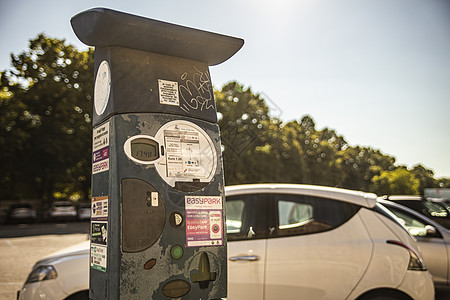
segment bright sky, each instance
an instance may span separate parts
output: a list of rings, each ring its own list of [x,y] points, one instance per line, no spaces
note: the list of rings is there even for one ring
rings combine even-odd
[[[47,0],[0,0],[0,71],[10,67],[10,53],[18,54],[28,48],[28,41],[42,32],[51,37],[65,39],[82,50],[87,49],[75,36],[70,25],[70,18],[79,12],[95,7],[104,7],[177,24],[243,38],[246,44],[232,59],[210,69],[213,83],[217,89],[230,80],[236,80],[269,98],[269,106],[280,109],[273,112],[284,121],[297,119],[306,114],[312,115],[318,128],[328,127],[334,129],[352,145],[370,146],[397,158],[397,163],[411,167],[420,163],[434,171],[436,177],[450,177],[450,1],[446,0],[230,0],[201,0],[197,1],[155,0],[79,0],[75,1]]]

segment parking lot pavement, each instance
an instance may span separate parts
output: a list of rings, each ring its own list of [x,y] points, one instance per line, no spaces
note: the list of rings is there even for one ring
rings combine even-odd
[[[29,236],[52,235],[59,235],[81,233],[89,233],[89,221],[83,222],[77,222],[55,223],[45,223],[23,224],[19,224],[11,225],[13,224],[0,225],[0,238],[25,237]]]
[[[45,224],[7,225],[0,225],[0,299],[9,300],[16,299],[17,292],[22,286],[35,262],[39,259],[56,251],[83,241],[88,238],[89,222],[83,223]],[[85,232],[80,232],[83,227]]]
[[[87,239],[87,235],[89,222],[83,223],[45,224],[10,225],[6,226],[0,226],[0,299],[5,300],[15,300],[17,292],[22,286],[35,262],[39,259],[61,249],[83,241]],[[450,299],[450,290],[439,290],[436,294],[436,300],[441,300]]]

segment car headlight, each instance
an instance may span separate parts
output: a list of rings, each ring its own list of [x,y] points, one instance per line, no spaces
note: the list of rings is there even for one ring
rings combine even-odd
[[[29,275],[26,281],[26,283],[31,283],[46,280],[54,279],[57,277],[57,273],[53,266],[49,265],[40,265],[32,270],[32,271]]]

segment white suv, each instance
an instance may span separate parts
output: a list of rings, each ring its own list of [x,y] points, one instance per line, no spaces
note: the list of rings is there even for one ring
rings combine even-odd
[[[422,258],[413,239],[389,211],[376,202],[376,195],[334,188],[303,185],[264,184],[226,187],[226,203],[228,247],[228,299],[234,300],[239,299],[315,299],[402,300],[407,299],[434,300],[434,287],[429,273],[423,264]],[[76,296],[87,297],[89,260],[89,242],[38,262],[20,293],[20,299],[40,299],[43,295],[53,299],[81,299]]]

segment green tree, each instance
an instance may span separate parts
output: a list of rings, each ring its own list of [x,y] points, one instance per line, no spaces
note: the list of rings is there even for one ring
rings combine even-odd
[[[328,128],[325,128],[321,130],[316,129],[316,125],[311,116],[306,115],[302,117],[300,124],[301,128],[298,139],[303,149],[302,153],[305,164],[306,170],[302,170],[303,174],[302,182],[307,183],[332,186],[336,185],[339,170],[333,167],[333,163],[336,159],[336,156],[339,151],[348,146],[347,143],[343,137],[338,135],[335,131]]]
[[[338,135],[335,131],[328,128],[318,130],[312,117],[308,115],[303,116],[300,121],[291,121],[284,124],[278,119],[270,117],[268,108],[263,98],[236,82],[230,82],[219,91],[215,91],[218,112],[220,117],[219,123],[221,130],[226,184],[273,182],[298,183],[315,184],[341,187],[368,191],[373,177],[385,170],[393,170],[395,166],[395,158],[384,155],[378,150],[360,147],[350,147],[342,136]]]
[[[93,49],[81,53],[63,40],[51,39],[42,34],[30,41],[29,49],[18,55],[12,55],[12,69],[0,73],[0,145],[3,150],[0,154],[0,198],[38,197],[50,201],[55,194],[68,195],[81,192],[83,198],[89,195],[91,164],[91,120],[93,81]],[[273,182],[307,183],[343,187],[353,189],[374,191],[380,193],[400,193],[415,194],[430,186],[448,187],[448,179],[435,180],[431,171],[420,165],[411,171],[395,166],[395,159],[369,147],[351,147],[344,138],[329,128],[317,129],[313,117],[306,115],[300,119],[284,123],[277,118],[272,117],[263,98],[237,82],[230,82],[214,92],[221,131],[226,185],[246,183]]]
[[[438,178],[440,179],[436,179],[437,183],[437,187],[442,188],[450,188],[450,178]]]
[[[336,132],[327,128],[321,130],[317,130],[313,118],[306,115],[301,118],[300,122],[296,121],[289,122],[282,126],[279,135],[282,140],[282,144],[280,148],[282,159],[283,173],[286,177],[287,182],[328,185],[336,185],[335,175],[336,171],[332,166],[332,163],[336,157],[336,153],[346,145],[344,138],[336,134]]]
[[[438,183],[437,182],[435,178],[434,180],[434,172],[431,170],[427,169],[423,166],[419,164],[414,167],[411,171],[411,172],[414,176],[419,182],[419,190],[421,195],[425,194],[424,193],[424,189],[427,188],[431,188],[438,187]]]
[[[404,167],[399,167],[394,170],[390,171],[382,171],[380,175],[374,176],[372,180],[371,191],[376,193],[379,195],[419,195],[419,187],[420,183],[419,180],[414,177],[413,173],[409,171]]]
[[[268,139],[272,130],[277,128],[279,123],[276,119],[272,119],[268,114],[269,110],[263,99],[258,95],[253,93],[250,88],[245,89],[244,86],[236,82],[231,82],[223,86],[222,91],[215,91],[216,106],[218,111],[223,151],[223,155],[225,179],[226,185],[255,182],[260,182],[268,180],[267,166],[263,166],[262,162],[274,157],[271,151],[265,151],[264,148],[267,144]]]
[[[66,194],[76,191],[82,191],[84,198],[88,196],[90,183],[91,131],[92,98],[93,86],[93,49],[81,53],[71,45],[67,45],[64,40],[53,39],[41,34],[29,41],[29,49],[18,55],[12,55],[12,69],[1,73],[0,116],[1,133],[0,144],[1,148],[6,150],[0,154],[2,165],[0,171],[0,183],[1,197],[38,197],[45,200],[51,200],[56,191]]]
[[[369,192],[373,177],[379,175],[383,171],[389,171],[395,169],[395,158],[383,154],[378,150],[367,147],[355,146],[357,147],[345,147],[338,152],[333,163],[335,167],[338,171],[336,173],[337,186]]]

